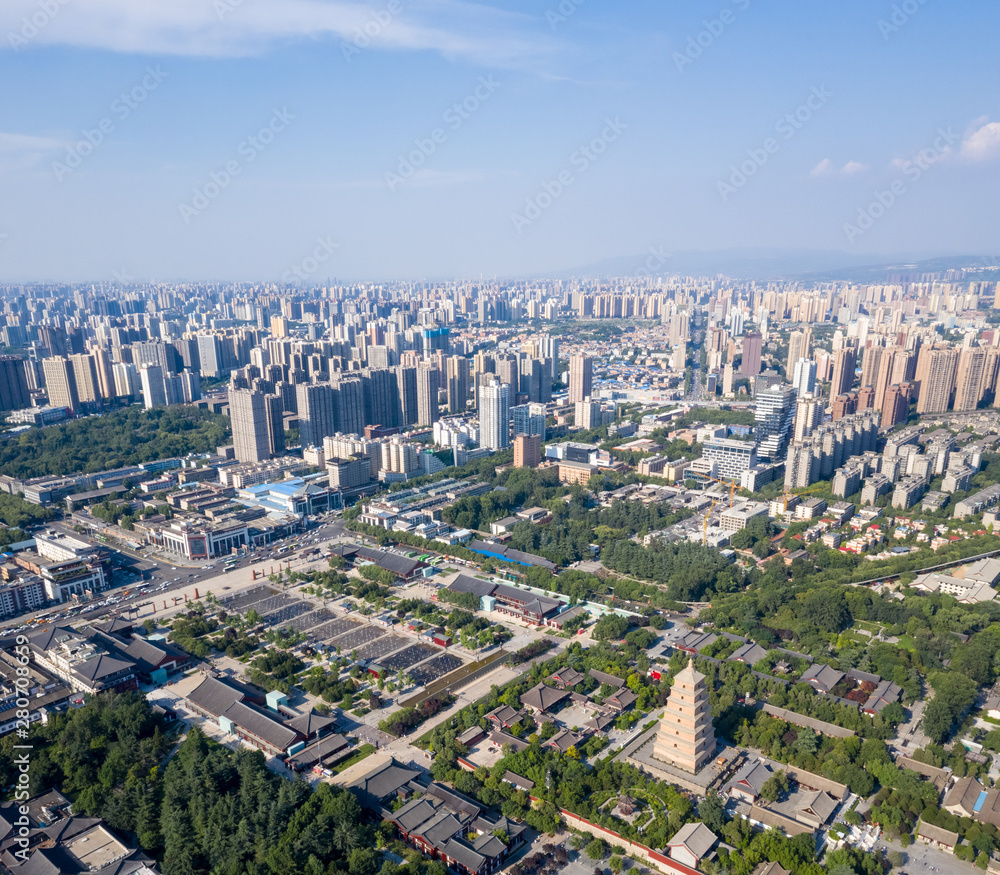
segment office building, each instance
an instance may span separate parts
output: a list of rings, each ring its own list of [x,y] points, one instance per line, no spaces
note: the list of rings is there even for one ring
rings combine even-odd
[[[573,404],[584,400],[592,395],[593,375],[591,358],[583,355],[578,355],[570,358],[569,381],[569,403]]]
[[[757,464],[757,449],[752,441],[743,441],[719,438],[706,441],[703,446],[702,458],[712,463],[714,472],[713,476],[738,483],[743,473]]]
[[[488,449],[497,450],[504,449],[510,446],[510,386],[493,377],[480,390],[480,406],[479,410],[481,446]]]

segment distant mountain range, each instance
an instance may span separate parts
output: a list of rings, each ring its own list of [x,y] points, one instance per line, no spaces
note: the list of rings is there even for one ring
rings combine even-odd
[[[651,253],[607,259],[575,269],[554,272],[555,277],[605,277],[686,275],[713,276],[719,274],[739,280],[795,280],[806,282],[852,281],[862,283],[916,281],[930,274],[942,274],[950,270],[993,266],[994,270],[984,270],[977,276],[984,280],[1000,280],[1000,256],[982,256],[978,255],[922,257],[911,254],[860,255],[841,251],[794,249],[732,249],[713,251],[692,250],[672,253]]]

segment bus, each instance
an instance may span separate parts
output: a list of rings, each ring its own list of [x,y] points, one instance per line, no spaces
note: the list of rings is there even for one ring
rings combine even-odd
[[[224,565],[224,570],[229,571],[236,567],[238,560],[234,558],[226,561]]]

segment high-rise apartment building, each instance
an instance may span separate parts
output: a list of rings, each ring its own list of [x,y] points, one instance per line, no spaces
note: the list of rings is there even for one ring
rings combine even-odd
[[[336,431],[346,434],[362,434],[365,426],[364,413],[364,399],[363,382],[358,376],[342,376],[332,381],[332,386],[334,398],[334,420]]]
[[[946,412],[950,407],[959,357],[959,350],[949,347],[926,347],[921,350],[917,368],[920,383],[917,410],[917,414]]]
[[[76,384],[77,396],[81,404],[93,404],[99,400],[99,391],[97,383],[97,377],[92,357],[87,354],[74,354],[69,356]]]
[[[468,359],[462,356],[450,356],[447,361],[447,401],[449,413],[465,413],[470,389],[470,364]]]
[[[510,446],[510,417],[511,399],[510,386],[494,377],[484,384],[480,391],[480,406],[479,410],[480,426],[480,442],[482,447],[495,450],[505,449]]]
[[[438,389],[439,385],[438,373],[437,369],[423,362],[422,366],[417,369],[416,381],[417,385],[417,424],[421,426],[430,426],[439,419]]]
[[[0,411],[12,411],[31,406],[31,400],[28,387],[24,360],[16,356],[0,355]]]
[[[138,398],[141,392],[141,383],[136,366],[132,363],[116,362],[111,366],[114,379],[115,393],[116,397],[127,397]]]
[[[514,468],[537,467],[541,462],[541,437],[536,434],[517,434],[514,439]]]
[[[279,395],[270,394],[265,396],[265,414],[269,449],[271,456],[279,456],[285,453],[286,446],[284,424],[284,407],[282,399]]]
[[[559,339],[548,335],[544,335],[540,338],[539,347],[539,357],[549,363],[546,375],[550,390],[558,375]]]
[[[365,424],[392,428],[400,425],[399,386],[395,372],[390,369],[365,369],[360,372],[363,389]]]
[[[511,407],[511,413],[513,424],[513,431],[515,435],[520,434],[537,435],[544,441],[546,433],[546,412],[545,405],[540,403],[531,403]]]
[[[905,422],[908,416],[912,387],[911,383],[906,382],[891,385],[886,389],[881,410],[882,414],[880,424],[881,429],[889,429],[900,423]]]
[[[811,435],[820,424],[822,420],[823,405],[821,401],[814,399],[810,393],[799,397],[796,403],[796,414],[794,424],[794,441],[800,441]]]
[[[784,458],[787,449],[796,409],[796,394],[793,387],[779,385],[758,392],[756,398],[754,435],[757,443],[758,455],[762,460],[777,461]]]
[[[857,364],[857,349],[852,346],[844,346],[837,350],[834,357],[833,372],[831,380],[831,399],[835,399],[839,396],[849,393],[853,387]]]
[[[80,406],[72,364],[67,358],[47,358],[42,363],[48,397],[50,405],[66,407],[78,412]]]
[[[324,438],[337,432],[334,408],[335,401],[333,387],[328,383],[303,384],[295,386],[298,415],[300,442],[303,447],[322,446]]]
[[[786,367],[786,375],[792,374],[797,363],[800,359],[809,358],[805,346],[805,336],[803,332],[799,330],[790,331],[788,353]]]
[[[584,355],[578,355],[570,358],[569,381],[569,403],[581,402],[592,395],[593,374],[592,369],[592,359]]]
[[[159,406],[166,406],[168,402],[166,395],[163,369],[157,365],[145,365],[140,370],[140,377],[142,389],[144,408],[149,409]]]
[[[804,358],[800,358],[795,363],[792,371],[793,375],[792,384],[799,396],[812,395],[815,393],[816,381],[816,363],[810,359]]]
[[[396,368],[397,385],[400,411],[399,425],[404,426],[415,424],[418,419],[417,373],[416,367],[400,366]]]
[[[271,458],[271,433],[269,429],[267,400],[264,393],[249,389],[231,389],[229,391],[229,404],[235,454],[237,459],[242,462],[259,462]]]
[[[953,407],[954,411],[971,411],[976,409],[984,394],[984,385],[986,380],[987,350],[983,347],[971,347],[962,350],[959,357],[956,376],[955,398]]]
[[[199,334],[196,338],[201,377],[218,378],[222,371],[222,353],[220,341],[216,335],[208,334]]]
[[[747,377],[760,375],[761,371],[762,345],[762,334],[754,332],[744,336],[743,343],[741,369],[741,375]]]

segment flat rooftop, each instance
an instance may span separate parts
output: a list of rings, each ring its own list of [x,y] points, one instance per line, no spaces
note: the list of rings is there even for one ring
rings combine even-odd
[[[79,861],[83,868],[91,870],[99,870],[128,853],[128,849],[120,842],[101,824],[64,843],[64,847],[73,857]]]

